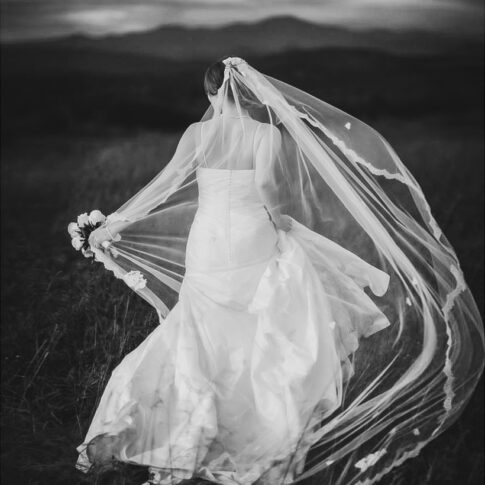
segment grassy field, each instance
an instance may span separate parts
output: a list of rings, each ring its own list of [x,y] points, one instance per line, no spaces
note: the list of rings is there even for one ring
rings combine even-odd
[[[80,443],[111,370],[127,352],[139,344],[157,324],[155,313],[139,298],[95,263],[91,264],[72,249],[66,231],[67,223],[84,210],[100,207],[106,214],[115,209],[158,171],[174,149],[178,135],[151,132],[119,137],[46,137],[18,139],[4,147],[2,182],[3,237],[2,268],[4,298],[2,338],[3,422],[3,483],[44,484],[120,483],[141,483],[143,471],[124,470],[104,478],[86,477],[72,468],[76,458],[75,446]],[[397,149],[428,195],[435,216],[460,256],[467,279],[483,310],[483,244],[482,141],[478,128],[463,128],[431,119],[426,122],[400,122],[382,119],[379,128]],[[421,456],[411,461],[384,481],[393,484],[479,484],[483,475],[483,452],[478,422],[483,422],[483,400],[477,393],[463,416],[451,429],[431,444]]]

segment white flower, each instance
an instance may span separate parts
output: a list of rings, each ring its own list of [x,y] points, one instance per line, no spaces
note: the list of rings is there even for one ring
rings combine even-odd
[[[90,212],[89,217],[89,222],[93,225],[95,225],[99,223],[103,223],[106,219],[106,217],[98,210],[94,210]]]
[[[85,226],[89,223],[89,217],[87,213],[83,213],[78,216],[77,221],[78,226],[81,228]]]
[[[144,277],[141,272],[137,271],[130,271],[123,276],[123,279],[127,285],[131,288],[136,291],[145,288],[146,284],[146,281]]]
[[[348,122],[345,124],[345,128],[348,130],[350,130],[351,126],[351,124],[352,123]]]
[[[67,230],[68,230],[69,235],[73,238],[75,237],[79,237],[79,227],[77,223],[75,222],[71,222],[68,226]]]
[[[84,256],[84,257],[88,258],[93,257],[94,253],[91,250],[82,248],[81,251]]]
[[[73,247],[78,251],[82,248],[83,244],[83,239],[79,237],[74,237],[71,242]]]

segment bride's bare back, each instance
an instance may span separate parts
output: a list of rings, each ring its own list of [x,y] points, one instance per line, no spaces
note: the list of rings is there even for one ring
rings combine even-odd
[[[197,132],[197,137],[201,148],[200,165],[205,167],[232,170],[249,170],[256,169],[257,153],[265,143],[266,136],[270,125],[259,122],[249,117],[236,117],[226,116],[224,120],[217,119],[200,123]]]

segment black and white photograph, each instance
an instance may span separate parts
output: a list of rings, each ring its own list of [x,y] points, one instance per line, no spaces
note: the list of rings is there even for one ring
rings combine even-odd
[[[485,5],[483,0],[0,0],[1,108],[1,482],[10,485],[476,485],[484,482],[484,55]]]

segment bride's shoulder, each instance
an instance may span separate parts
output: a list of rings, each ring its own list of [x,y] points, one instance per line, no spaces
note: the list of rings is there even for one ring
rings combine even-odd
[[[182,138],[196,140],[197,136],[197,133],[200,129],[201,122],[194,122],[190,124],[189,124],[186,129],[182,137]]]
[[[256,121],[256,122],[263,130],[263,131],[275,133],[279,133],[280,131],[277,126],[274,125],[274,124],[263,122]]]
[[[281,138],[281,133],[277,126],[269,123],[259,122],[255,122],[259,124],[258,125],[257,130],[259,134],[260,139],[264,139],[263,138],[275,140],[277,143]]]

